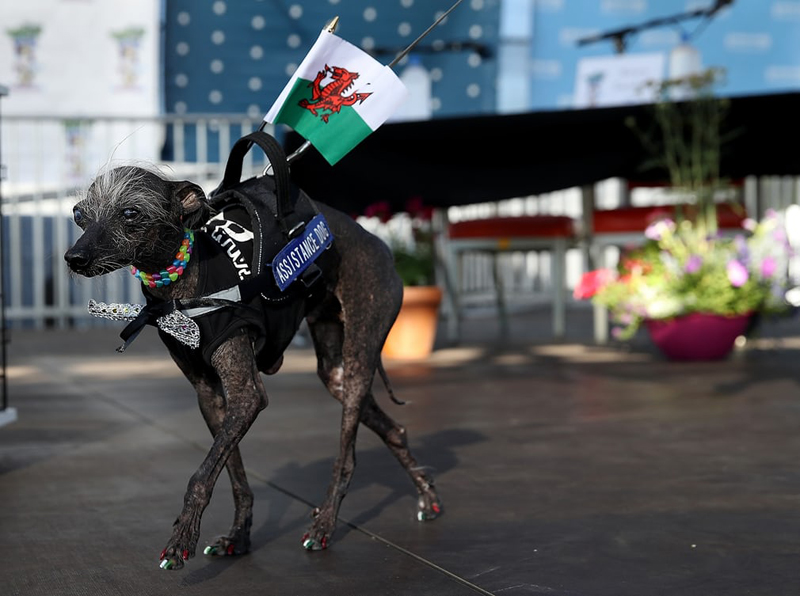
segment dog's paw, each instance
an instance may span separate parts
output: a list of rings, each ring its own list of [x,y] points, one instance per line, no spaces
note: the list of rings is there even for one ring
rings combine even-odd
[[[327,548],[329,539],[328,535],[324,534],[320,535],[314,534],[314,536],[310,533],[305,533],[302,539],[302,545],[304,549],[311,551],[323,550]]]
[[[170,570],[176,570],[181,569],[184,565],[184,561],[194,556],[194,552],[192,552],[188,549],[177,549],[173,547],[167,547],[161,553],[159,565],[161,569]]]
[[[440,500],[436,496],[424,495],[419,498],[418,505],[417,520],[421,522],[433,520],[443,514],[444,510]]]
[[[204,549],[204,554],[210,556],[227,556],[242,555],[249,552],[249,540],[245,540],[239,537],[220,536],[211,544]]]
[[[331,523],[326,520],[330,520],[330,515],[325,515],[319,507],[315,507],[311,512],[311,516],[314,521],[310,529],[302,538],[302,544],[303,548],[309,551],[315,551],[327,549],[333,529],[335,528],[335,522]]]

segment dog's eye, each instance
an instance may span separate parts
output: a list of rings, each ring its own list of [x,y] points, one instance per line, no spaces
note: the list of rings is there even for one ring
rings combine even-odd
[[[125,208],[122,212],[124,218],[129,221],[133,220],[139,215],[139,211],[134,208]]]
[[[78,226],[82,226],[85,222],[85,217],[83,213],[78,207],[73,210],[73,220]]]

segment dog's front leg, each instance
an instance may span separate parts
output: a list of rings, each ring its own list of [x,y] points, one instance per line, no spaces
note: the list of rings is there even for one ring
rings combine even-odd
[[[249,485],[238,445],[232,449],[226,463],[233,493],[234,513],[233,523],[228,534],[218,537],[203,550],[206,555],[219,556],[241,555],[249,552],[252,520],[253,493]],[[204,376],[196,376],[189,366],[183,370],[196,389],[200,410],[213,437],[219,433],[225,417],[225,397],[219,384],[215,379],[208,379]],[[178,362],[183,369],[182,363]]]
[[[257,369],[249,338],[245,334],[226,341],[212,356],[212,363],[222,384],[225,400],[225,413],[209,453],[199,468],[190,479],[184,499],[184,506],[173,527],[172,537],[161,555],[161,567],[167,569],[180,569],[183,565],[183,561],[194,556],[199,534],[202,513],[209,502],[216,482],[227,461],[259,413],[267,404],[267,396]]]

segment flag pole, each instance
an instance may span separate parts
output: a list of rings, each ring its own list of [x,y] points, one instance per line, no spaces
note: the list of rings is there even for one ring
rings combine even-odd
[[[420,35],[415,40],[399,53],[387,66],[391,68],[399,62],[425,37],[449,15],[463,0],[457,0],[450,8],[441,15]],[[311,146],[311,142],[306,140],[302,145],[287,157],[287,162],[290,164],[299,157]],[[339,17],[335,16],[322,30],[333,34],[339,22]],[[263,120],[259,130],[263,130],[266,126],[267,122]],[[269,170],[269,165],[264,171]]]
[[[448,10],[441,15],[419,36],[408,46],[397,55],[387,66],[391,68],[397,64],[401,60],[425,37],[449,15],[463,0],[457,0]]]

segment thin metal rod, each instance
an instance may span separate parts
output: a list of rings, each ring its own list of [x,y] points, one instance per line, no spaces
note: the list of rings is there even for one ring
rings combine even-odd
[[[615,44],[618,53],[623,53],[626,45],[626,38],[630,35],[645,30],[662,26],[676,24],[686,20],[702,17],[709,19],[715,16],[717,12],[726,6],[732,4],[734,0],[716,0],[714,4],[708,7],[689,11],[670,16],[653,19],[635,26],[618,29],[579,39],[576,42],[578,46],[583,46],[606,40],[612,40]]]
[[[397,55],[388,65],[391,68],[401,60],[425,37],[443,20],[464,0],[457,0],[454,4],[435,21],[419,36],[408,46]]]
[[[287,162],[290,164],[304,153],[311,145],[310,141],[306,140],[303,144],[287,157]]]
[[[2,194],[0,191],[0,411],[5,411],[8,407],[7,358],[8,340],[6,326],[7,326],[6,313],[6,294],[5,279],[7,270],[4,255],[4,246],[5,242],[4,227],[5,225],[2,210]],[[0,85],[0,97],[6,96],[6,89]],[[0,179],[2,179],[3,171],[2,158],[0,155]]]

